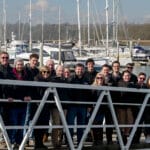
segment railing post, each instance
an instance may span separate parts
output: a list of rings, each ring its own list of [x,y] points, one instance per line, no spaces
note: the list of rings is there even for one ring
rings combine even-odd
[[[62,107],[58,94],[56,88],[54,88],[54,97],[56,104],[56,105],[58,109],[61,120],[63,125],[65,129],[66,134],[69,145],[71,149],[72,150],[76,149],[74,147],[73,140],[70,133],[66,120]]]
[[[126,145],[126,147],[128,150],[130,146],[135,133],[140,122],[142,116],[144,112],[146,106],[149,100],[150,96],[150,94],[147,94],[144,99],[144,101],[141,107],[141,109],[140,109],[136,119],[133,127],[130,134],[129,139]]]
[[[1,116],[1,113],[0,115],[0,128],[4,137],[8,150],[12,150],[12,148],[8,135],[6,130],[5,127],[3,120]]]
[[[102,91],[102,92],[99,97],[97,101],[94,109],[88,123],[86,128],[84,132],[78,147],[78,150],[81,150],[83,145],[83,143],[87,135],[91,128],[93,122],[98,111],[98,109],[99,109],[102,102],[102,100],[105,94],[106,94],[105,91]]]
[[[49,93],[53,90],[51,88],[47,88],[47,90],[46,90],[40,103],[39,106],[36,111],[32,121],[31,120],[31,124],[30,124],[28,129],[21,144],[19,148],[19,150],[24,150],[24,146],[27,140],[28,137],[29,139],[29,136],[31,133],[33,129],[33,127],[36,123],[41,112],[42,111],[47,99],[49,95]]]
[[[112,99],[110,95],[110,93],[111,92],[107,91],[107,97],[109,105],[113,120],[116,130],[118,137],[119,142],[122,150],[126,150],[125,147],[124,143],[123,142],[123,138],[122,138],[120,129],[118,123],[116,115],[113,104],[112,103]]]

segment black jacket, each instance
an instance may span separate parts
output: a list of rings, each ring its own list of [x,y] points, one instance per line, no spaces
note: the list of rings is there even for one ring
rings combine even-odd
[[[36,87],[35,94],[35,96],[36,94],[35,99],[40,100],[41,100],[43,96],[45,91],[47,88],[48,87]],[[45,82],[51,82],[51,77],[50,77],[46,79],[41,76],[41,74],[38,74],[38,75],[34,77],[34,81]],[[53,100],[53,94],[49,94],[48,100]]]
[[[1,76],[3,79],[7,79],[14,80],[15,78],[14,74],[13,73],[13,68],[9,65],[5,66],[0,64],[0,72]],[[1,88],[2,92],[2,96],[1,94],[2,97],[7,99],[7,98],[12,96],[13,92],[12,90],[13,86],[14,85],[3,85],[1,86],[2,90]]]
[[[134,101],[134,94],[131,90],[131,92],[122,92],[121,90],[120,94],[119,99],[120,102],[127,103],[133,103]],[[133,83],[129,82],[125,82],[122,80],[118,83],[118,87],[135,88],[133,87],[135,87]]]
[[[84,76],[86,79],[89,85],[91,85],[93,83],[97,73],[98,73],[95,69],[93,72],[85,71]]]
[[[91,90],[81,89],[72,89],[70,95],[71,93],[71,100],[74,101],[89,101],[89,97],[91,97]],[[78,78],[77,74],[76,76],[75,74],[72,78],[70,83],[73,84],[74,84],[88,85],[88,82],[86,78],[84,77],[86,76],[82,76],[82,78]]]

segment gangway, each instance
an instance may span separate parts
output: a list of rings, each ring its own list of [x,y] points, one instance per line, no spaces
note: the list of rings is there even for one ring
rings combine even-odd
[[[12,150],[12,147],[6,130],[9,129],[17,128],[19,129],[23,129],[27,128],[28,129],[19,148],[19,150],[24,150],[24,147],[26,142],[29,137],[29,136],[34,128],[37,128],[35,124],[45,104],[50,102],[52,101],[47,101],[48,95],[51,93],[55,94],[54,95],[54,102],[57,106],[62,123],[62,126],[56,126],[52,125],[52,128],[63,128],[65,129],[65,133],[71,150],[81,150],[82,148],[87,135],[91,128],[104,127],[113,128],[111,127],[115,128],[119,143],[121,150],[129,150],[132,140],[137,129],[137,127],[144,127],[144,125],[140,125],[140,120],[150,98],[150,91],[147,89],[142,89],[128,88],[112,87],[104,86],[98,87],[87,85],[83,85],[58,83],[44,82],[40,82],[40,83],[35,81],[33,82],[27,81],[23,81],[5,80],[0,80],[0,84],[3,85],[19,85],[39,87],[47,87],[42,99],[39,102],[39,106],[36,112],[30,125],[27,127],[21,126],[23,127],[15,126],[5,126],[3,122],[3,119],[0,113],[0,127],[2,131],[8,150]],[[96,104],[94,109],[87,125],[77,125],[77,128],[85,128],[85,130],[78,146],[76,148],[70,134],[69,129],[70,128],[74,128],[74,126],[68,126],[66,120],[62,107],[62,103],[61,101],[57,92],[57,88],[62,88],[79,89],[96,90],[100,90],[102,91],[96,103],[92,102],[92,104]],[[130,125],[122,125],[118,124],[118,123],[114,107],[115,103],[112,103],[112,98],[110,92],[113,91],[117,91],[145,93],[146,95],[141,106],[141,104],[129,104],[127,103],[123,104],[124,105],[140,105],[141,107],[134,124]],[[103,103],[102,101],[104,96],[108,97],[107,98],[107,103],[105,103],[109,106],[112,116],[114,125],[92,125],[95,117],[98,111],[98,110]],[[132,127],[132,129],[127,142],[126,144],[123,143],[123,139],[121,135],[120,127]],[[64,101],[63,103],[76,104],[91,104],[91,102],[70,102],[72,101],[67,102]],[[44,128],[46,127],[44,126],[38,126],[38,128]],[[0,99],[0,103],[1,102],[6,100]],[[146,127],[150,127],[150,125],[145,125]],[[118,104],[116,105],[122,105],[122,104],[116,103]],[[45,128],[50,128],[50,126],[48,126]]]

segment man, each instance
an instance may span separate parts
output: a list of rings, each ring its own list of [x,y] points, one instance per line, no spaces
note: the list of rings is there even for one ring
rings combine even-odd
[[[140,72],[137,77],[137,83],[135,84],[135,88],[142,89],[147,89],[147,86],[145,82],[146,78],[146,74],[144,72]],[[134,101],[133,102],[138,104],[142,104],[146,94],[144,93],[136,93],[132,96],[134,97]],[[132,142],[134,144],[136,144],[140,143],[140,139],[142,131],[142,128],[140,127],[138,127],[136,131],[135,135]],[[139,114],[140,107],[138,106],[132,106],[133,108],[133,115],[134,121],[136,120],[137,116],[138,112]],[[147,114],[146,110],[147,110],[146,108],[145,111],[144,111],[140,121],[140,125],[141,124],[144,122],[145,117]]]
[[[87,59],[86,64],[86,68],[87,68],[84,74],[84,75],[87,80],[89,85],[90,83],[90,86],[93,82],[97,73],[98,73],[94,68],[95,63],[93,59],[92,58],[88,58],[90,59]]]
[[[86,69],[84,75],[87,80],[89,85],[93,84],[95,78],[97,73],[98,73],[95,69],[94,67],[95,63],[93,59],[92,58],[88,58],[90,59],[87,59],[86,64]],[[89,107],[87,109],[87,117],[86,122],[88,123],[90,116],[91,118],[92,109],[93,108]],[[92,140],[92,134],[91,133],[93,132],[88,133],[88,135],[86,141],[87,141],[91,142]],[[91,96],[90,100],[93,101],[93,99]]]
[[[56,75],[55,66],[54,61],[51,59],[50,59],[46,61],[46,66],[48,66],[50,70],[51,74],[52,77]]]
[[[137,77],[134,73],[133,75],[134,64],[132,63],[127,63],[126,66],[126,68],[131,74],[130,82],[133,82],[135,84],[137,81]]]
[[[77,125],[85,125],[86,121],[87,107],[88,106],[84,105],[80,104],[81,105],[75,104],[71,104],[68,108],[67,119],[68,125],[73,125],[76,117],[77,117]],[[84,65],[79,63],[75,65],[75,75],[72,77],[71,82],[73,84],[78,84],[87,85],[88,83],[85,77],[84,76]],[[88,99],[88,94],[87,90],[77,89],[73,89],[70,91],[71,95],[71,100],[74,101],[87,101]],[[84,129],[82,128],[78,128],[77,131],[77,143],[79,143],[82,137]],[[73,128],[72,129],[71,127],[70,132],[73,140]]]
[[[110,71],[110,66],[106,64],[105,63],[102,67],[101,72],[104,76],[105,80],[105,85],[108,86],[112,86],[112,83]],[[110,125],[108,124],[112,124],[112,116],[108,105],[103,105],[104,112],[106,123],[106,124]],[[107,140],[107,144],[112,144],[112,139],[113,129],[111,128],[106,128],[106,134]]]
[[[34,81],[35,76],[37,76],[39,72],[39,71],[38,67],[37,69],[39,56],[36,54],[31,54],[29,58],[29,64],[28,62],[25,66],[25,71],[28,75],[29,79],[29,81]],[[29,125],[29,122],[32,120],[36,110],[35,103],[28,103],[27,108],[26,116],[25,125]],[[31,96],[33,100],[36,96],[37,95],[33,95],[37,92],[32,92],[32,95]],[[32,141],[33,136],[31,133],[30,141]],[[30,87],[31,91],[34,91],[34,87]],[[24,135],[26,131],[25,129],[24,133]],[[36,142],[35,145],[36,147]]]
[[[5,79],[14,79],[12,68],[9,64],[9,54],[7,52],[3,51],[1,52],[0,53],[0,73],[1,77],[0,78]],[[2,117],[5,125],[9,124],[8,123],[8,113],[9,109],[7,108],[9,108],[8,103],[2,103],[4,104],[0,104],[1,106],[0,110],[1,112]],[[4,85],[0,86],[3,88],[1,88],[2,92],[0,93],[4,93],[0,96],[3,98],[7,99],[11,99],[12,92],[11,88],[13,87],[10,85]],[[4,146],[5,148],[6,145],[4,141],[3,137],[1,137],[1,142],[2,146]]]
[[[56,148],[60,147],[62,142],[62,129],[58,129],[58,128],[56,129],[52,129],[52,138],[53,146]],[[58,65],[56,68],[56,75],[52,77],[52,82],[62,83],[64,82],[63,78],[64,68],[62,65]],[[55,125],[61,125],[61,121],[58,109],[56,106],[57,105],[52,105],[51,109],[50,107],[51,111],[52,119],[52,124]],[[65,93],[63,91],[65,90],[58,88],[57,87],[57,91],[60,99],[61,101],[64,96],[65,98]]]

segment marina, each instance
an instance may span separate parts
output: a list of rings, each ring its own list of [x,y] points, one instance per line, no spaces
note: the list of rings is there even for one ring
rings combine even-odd
[[[0,3],[0,68],[0,150],[100,150],[150,150],[150,120],[149,116],[150,110],[150,91],[150,13],[149,11],[150,1],[126,0],[50,0],[10,0],[2,0]],[[136,3],[136,9],[133,9]]]

